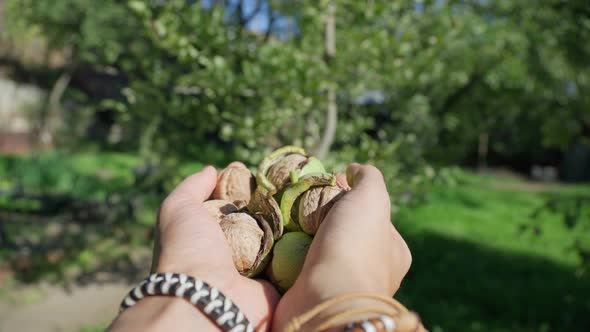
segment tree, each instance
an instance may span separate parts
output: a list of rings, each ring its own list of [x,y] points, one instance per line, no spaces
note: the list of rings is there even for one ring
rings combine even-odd
[[[398,174],[412,174],[427,162],[454,163],[478,154],[482,165],[489,155],[497,159],[522,158],[533,160],[550,149],[562,150],[588,134],[588,96],[582,93],[588,88],[589,5],[584,1],[437,1],[300,1],[296,3],[278,0],[184,1],[155,2],[143,0],[105,2],[60,0],[49,5],[30,0],[9,0],[12,10],[20,9],[18,18],[40,29],[53,46],[72,48],[74,63],[99,71],[107,68],[119,78],[122,93],[106,97],[93,95],[90,100],[100,111],[109,110],[117,114],[116,120],[124,129],[125,146],[137,147],[155,160],[162,154],[182,158],[198,158],[204,151],[228,150],[219,157],[257,161],[266,150],[288,143],[317,148],[321,142],[330,143],[331,123],[337,108],[338,119],[333,143],[321,147],[332,146],[341,160],[389,161]],[[325,19],[332,5],[338,6],[333,19],[338,57],[326,56]]]

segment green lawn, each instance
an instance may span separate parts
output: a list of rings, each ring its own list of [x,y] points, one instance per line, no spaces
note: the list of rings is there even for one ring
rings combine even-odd
[[[590,191],[590,186],[557,186],[539,187],[507,177],[495,176],[480,176],[466,173],[461,175],[458,186],[434,189],[428,196],[427,203],[417,207],[403,207],[396,223],[408,242],[413,254],[413,266],[397,296],[414,310],[419,312],[431,331],[512,331],[590,331],[590,278],[577,273],[578,258],[569,249],[573,243],[572,233],[564,226],[559,215],[545,212],[533,220],[530,216],[533,210],[543,205],[549,195],[567,196]],[[521,225],[541,225],[542,233],[536,237],[531,231],[521,232]]]

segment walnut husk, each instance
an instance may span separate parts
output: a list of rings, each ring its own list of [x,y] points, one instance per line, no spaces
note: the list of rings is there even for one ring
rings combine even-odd
[[[280,157],[271,165],[268,171],[267,177],[276,187],[279,191],[286,187],[286,186],[290,181],[290,175],[291,171],[298,170],[302,168],[306,163],[308,158],[306,156],[298,154],[289,154]]]

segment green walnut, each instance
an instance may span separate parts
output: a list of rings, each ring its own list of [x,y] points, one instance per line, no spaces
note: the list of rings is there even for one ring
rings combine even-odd
[[[297,183],[291,185],[285,189],[281,197],[280,207],[283,225],[289,231],[297,231],[302,230],[299,220],[298,206],[295,205],[297,201],[301,206],[301,200],[298,198],[307,191],[314,187],[323,186],[336,186],[336,180],[335,176],[327,174],[320,174],[318,175],[306,175],[299,179]]]
[[[211,200],[203,204],[211,216],[219,223],[232,253],[232,258],[237,271],[244,276],[253,277],[266,269],[267,276],[280,291],[285,292],[293,285],[302,268],[314,235],[332,207],[350,188],[338,184],[335,176],[326,172],[324,167],[318,159],[310,156],[300,147],[287,146],[274,151],[262,161],[258,168],[256,178],[246,167],[239,165],[226,168],[219,173],[218,181]]]
[[[302,232],[291,232],[283,235],[280,240],[276,242],[273,251],[273,256],[267,273],[270,280],[278,287],[281,292],[286,292],[294,283],[302,269],[307,254],[312,241],[312,237]]]
[[[285,146],[274,151],[261,162],[258,169],[256,179],[258,185],[264,187],[271,195],[275,195],[285,189],[290,184],[294,184],[303,176],[309,174],[322,174],[326,173],[324,166],[316,157],[309,157],[305,150],[301,148],[292,146]]]

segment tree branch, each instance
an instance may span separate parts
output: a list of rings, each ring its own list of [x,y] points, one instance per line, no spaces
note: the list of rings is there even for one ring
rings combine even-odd
[[[56,81],[51,90],[46,108],[46,112],[44,112],[40,115],[40,119],[38,132],[37,143],[38,148],[44,145],[53,143],[55,131],[57,129],[61,111],[60,101],[68,86],[71,80],[74,70],[73,66],[62,73]]]
[[[442,114],[449,109],[454,105],[466,94],[483,78],[483,75],[477,72],[473,72],[468,81],[462,86],[456,90],[446,98],[442,104],[435,110],[434,114]]]
[[[269,14],[268,27],[265,33],[264,37],[263,42],[267,42],[269,39],[272,33],[273,28],[276,17],[275,16],[269,8]]]
[[[244,16],[243,9],[243,4],[242,0],[240,0],[236,10],[238,11],[239,19],[240,24],[242,27],[247,25],[260,11],[262,7],[262,1],[260,0],[256,0],[256,4],[255,7],[252,12],[248,16]]]

